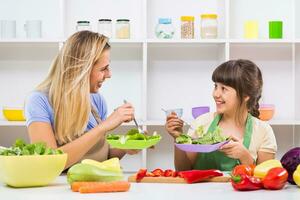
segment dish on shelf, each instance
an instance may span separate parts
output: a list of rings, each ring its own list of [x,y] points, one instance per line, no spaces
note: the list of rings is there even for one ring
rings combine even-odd
[[[192,110],[192,115],[195,120],[197,117],[210,111],[210,107],[208,106],[202,106],[198,107],[193,107]]]
[[[271,104],[261,104],[259,107],[259,119],[261,119],[263,121],[269,121],[274,115],[275,109],[275,105]]]
[[[228,143],[231,140],[227,140],[225,141],[213,144],[179,144],[175,143],[176,147],[184,151],[189,152],[198,152],[207,153],[215,151],[219,149],[220,149],[220,147]]]
[[[26,120],[24,116],[24,112],[23,108],[13,107],[3,107],[3,110],[2,111],[5,118],[9,121],[24,121]]]

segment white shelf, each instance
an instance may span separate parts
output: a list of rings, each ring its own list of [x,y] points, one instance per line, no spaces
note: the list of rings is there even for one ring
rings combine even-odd
[[[235,44],[235,43],[248,44],[293,44],[295,41],[291,39],[230,39],[229,42]]]

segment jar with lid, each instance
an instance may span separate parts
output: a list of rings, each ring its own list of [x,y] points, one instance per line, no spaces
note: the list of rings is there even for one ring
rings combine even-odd
[[[89,21],[77,21],[76,31],[77,30],[78,31],[87,30],[91,30],[90,23]]]
[[[129,39],[130,37],[130,20],[128,19],[117,19],[116,22],[116,38],[119,39]]]
[[[182,16],[181,19],[181,38],[184,39],[194,39],[194,16]]]
[[[206,39],[213,39],[217,38],[218,28],[217,19],[217,15],[215,14],[202,14],[201,17],[201,28],[200,26],[201,32],[201,38]]]
[[[111,38],[112,36],[112,20],[110,19],[99,19],[98,22],[98,33],[101,34],[105,35],[106,37]]]
[[[168,18],[159,18],[158,23],[155,30],[156,37],[160,39],[169,39],[173,38],[175,31],[175,29],[172,24],[172,19]]]

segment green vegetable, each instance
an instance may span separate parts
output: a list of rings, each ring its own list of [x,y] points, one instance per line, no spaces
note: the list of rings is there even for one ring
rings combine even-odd
[[[181,144],[213,144],[217,143],[222,142],[229,139],[221,134],[222,130],[218,127],[212,132],[208,132],[205,134],[203,134],[204,130],[204,126],[200,126],[196,129],[196,133],[199,137],[195,139],[192,138],[186,134],[182,134],[176,138],[176,143]]]
[[[69,169],[67,173],[67,179],[70,184],[73,182],[78,181],[115,181],[122,180],[123,176],[122,172],[117,172],[104,170],[96,166],[88,164],[79,163],[74,165],[70,168]]]
[[[109,140],[118,140],[123,144],[128,140],[147,140],[161,138],[161,136],[159,135],[154,134],[151,136],[140,133],[139,132],[137,129],[131,129],[125,134],[127,135],[122,135],[110,134],[106,136],[106,139]]]
[[[6,148],[1,148],[0,151],[0,155],[8,156],[25,155],[46,155],[63,154],[62,150],[56,149],[47,148],[45,143],[40,142],[32,144],[26,144],[23,140],[19,139],[17,139],[12,147]]]

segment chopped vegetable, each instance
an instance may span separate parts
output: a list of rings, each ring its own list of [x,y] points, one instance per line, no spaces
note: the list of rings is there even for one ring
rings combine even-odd
[[[213,169],[209,170],[194,170],[182,171],[178,172],[178,176],[185,179],[187,183],[194,183],[202,181],[206,179],[219,176],[223,176],[223,173],[221,171]]]
[[[193,138],[186,134],[182,134],[176,138],[176,143],[179,144],[213,144],[217,143],[222,142],[228,139],[228,137],[222,136],[221,132],[222,132],[220,128],[218,127],[212,132],[208,132],[204,134],[204,128],[203,126],[199,126],[196,130],[196,135],[200,137],[196,138]]]

